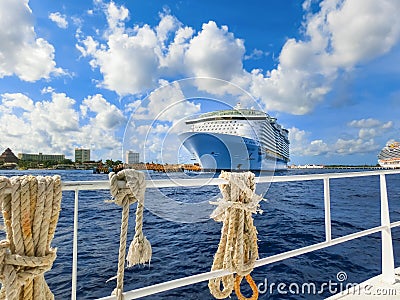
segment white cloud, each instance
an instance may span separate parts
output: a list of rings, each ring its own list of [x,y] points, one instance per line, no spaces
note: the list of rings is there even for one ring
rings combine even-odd
[[[163,120],[173,122],[185,117],[192,115],[196,113],[200,112],[200,105],[187,101],[185,96],[182,91],[180,87],[179,82],[174,82],[174,83],[163,86],[152,93],[148,96],[149,101],[148,110],[148,116],[155,118],[158,120]]]
[[[82,115],[85,116],[87,115],[88,111],[95,113],[95,117],[91,118],[91,125],[105,130],[109,129],[113,129],[124,124],[126,120],[121,110],[118,109],[115,105],[111,104],[99,94],[93,95],[95,96],[90,96],[83,100],[81,107]]]
[[[348,123],[348,127],[353,128],[359,129],[358,133],[357,138],[349,139],[338,139],[333,148],[337,154],[348,154],[365,153],[377,151],[382,147],[376,143],[376,138],[377,138],[388,132],[392,129],[393,125],[392,121],[385,122],[385,123],[379,120],[371,118],[366,119],[354,120]]]
[[[295,127],[289,128],[289,130],[290,150],[291,155],[298,156],[315,156],[328,154],[331,150],[329,146],[324,141],[320,140],[315,140],[309,141],[310,134],[303,130],[299,129]]]
[[[99,44],[98,42],[94,41],[93,37],[89,36],[82,40],[81,39],[81,44],[82,42],[83,46],[79,45],[76,45],[77,49],[81,52],[83,56],[95,55]],[[97,66],[96,65],[95,63],[90,65],[93,67]]]
[[[38,128],[54,134],[67,131],[74,131],[78,130],[79,126],[78,122],[79,118],[78,113],[72,108],[76,102],[74,99],[70,98],[63,93],[53,93],[51,101],[46,101],[36,102],[34,110],[30,112],[30,121]]]
[[[103,79],[102,86],[106,88],[114,91],[121,95],[141,93],[140,92],[153,86],[158,65],[158,59],[155,50],[158,42],[155,32],[147,25],[140,27],[135,27],[132,34],[128,35],[125,30],[123,21],[128,18],[128,10],[122,6],[118,7],[112,2],[108,5],[107,12],[107,18],[109,26],[109,33],[107,37],[107,46],[96,41],[93,37],[89,36],[81,40],[77,47],[81,51],[82,55],[91,57],[91,67],[98,67],[103,75]]]
[[[113,2],[106,4],[100,1],[108,22],[108,27],[103,32],[96,32],[97,36],[85,36],[77,30],[78,41],[77,47],[93,68],[97,68],[102,75],[100,85],[121,95],[134,95],[132,103],[126,106],[126,112],[133,112],[127,139],[128,147],[138,148],[137,141],[143,141],[145,132],[149,132],[147,150],[160,159],[160,147],[166,124],[141,124],[154,118],[169,125],[178,118],[198,112],[201,108],[188,101],[177,102],[186,98],[178,83],[168,85],[168,80],[184,77],[204,77],[193,81],[198,93],[205,91],[217,96],[238,95],[238,86],[249,92],[264,103],[266,109],[296,114],[305,114],[313,110],[331,90],[332,86],[343,74],[364,63],[388,52],[399,40],[399,28],[396,13],[399,3],[393,0],[383,0],[383,6],[378,9],[373,1],[324,0],[320,2],[320,8],[316,13],[311,12],[312,1],[302,2],[306,15],[301,30],[304,35],[301,39],[289,38],[283,46],[279,58],[279,64],[275,69],[265,72],[259,69],[248,71],[243,68],[243,60],[256,59],[265,54],[262,50],[254,49],[247,57],[243,40],[236,37],[226,26],[208,20],[197,33],[193,28],[184,25],[175,17],[164,11],[160,16],[160,22],[155,26],[144,24],[126,27],[129,11]],[[371,119],[353,120],[349,125],[349,137],[328,141],[321,139],[310,139],[310,134],[294,127],[291,131],[291,152],[299,155],[330,155],[374,151],[377,146],[375,140],[382,131],[391,128],[393,124]],[[157,89],[143,101],[138,100],[152,89]],[[89,105],[82,106],[82,114],[89,113]],[[109,122],[115,119],[102,119],[102,124]],[[170,136],[176,132],[173,125]],[[208,80],[204,78],[216,78],[219,80]],[[377,22],[367,22],[372,19]]]
[[[121,27],[125,27],[123,22],[128,19],[129,15],[129,11],[124,7],[123,6],[117,7],[115,3],[114,2],[110,2],[107,7],[106,14],[108,23],[111,30],[115,30]]]
[[[369,119],[352,120],[352,121],[348,123],[348,126],[358,128],[371,128],[379,126],[381,123],[380,121],[372,118],[367,118]]]
[[[400,33],[400,21],[396,14],[400,8],[400,2],[395,0],[386,0],[378,2],[373,0],[355,0],[351,1],[335,0],[325,0],[320,3],[320,11],[315,14],[308,14],[304,24],[305,36],[304,40],[289,39],[283,47],[279,57],[279,64],[277,68],[263,75],[259,72],[253,72],[252,93],[264,101],[268,109],[290,112],[296,114],[304,114],[312,110],[324,97],[331,89],[333,83],[338,76],[340,70],[349,71],[355,66],[363,63],[387,52],[399,41]],[[311,2],[307,0],[304,4],[304,9],[309,10]]]
[[[376,119],[369,118],[367,119],[353,120],[347,124],[347,130],[350,138],[339,138],[335,141],[330,142],[320,139],[310,141],[309,137],[311,134],[303,130],[293,127],[289,129],[289,140],[291,141],[290,150],[292,155],[297,156],[335,155],[345,155],[376,152],[382,147],[375,140],[387,133],[393,128],[393,121],[383,122]],[[354,129],[358,129],[358,132],[354,132]]]
[[[310,9],[311,5],[313,0],[305,0],[302,5],[303,10],[307,11],[308,10]]]
[[[239,74],[243,72],[242,60],[245,52],[245,49],[243,40],[236,39],[233,34],[229,32],[227,26],[222,26],[220,29],[215,22],[210,21],[205,24],[204,23],[201,31],[196,36],[191,39],[189,47],[187,51],[185,59],[186,65],[189,70],[194,76],[203,77],[211,77],[229,81],[233,79],[233,75]]]
[[[44,78],[49,78],[51,74],[64,74],[63,70],[56,67],[56,63],[54,59],[54,47],[42,38],[37,38],[33,27],[34,21],[32,16],[32,12],[28,4],[28,0],[2,0],[0,3],[0,40],[2,41],[0,44],[0,78],[14,74],[22,80],[32,82]]]
[[[365,140],[361,138],[357,138],[359,139],[352,139],[346,140],[342,139],[338,139],[334,146],[335,152],[342,155],[355,154],[366,153],[375,152],[381,148],[382,147],[375,143],[374,139],[371,139]]]
[[[123,6],[118,6],[112,2],[105,9],[109,27],[105,32],[108,43],[104,44],[90,36],[78,36],[77,48],[85,57],[89,57],[91,66],[99,69],[103,76],[102,86],[123,95],[141,93],[148,89],[156,88],[159,81],[165,77],[181,75],[186,76],[214,77],[219,79],[242,82],[245,75],[242,62],[245,51],[243,41],[234,37],[228,30],[227,26],[218,27],[214,21],[203,24],[202,30],[195,36],[192,28],[183,26],[175,17],[167,14],[160,14],[161,19],[158,25],[153,28],[145,23],[142,27],[137,25],[132,28],[126,28],[124,23],[129,15],[127,9]],[[209,91],[213,90],[214,86],[204,86],[205,81],[198,81],[199,85],[203,84],[202,88]]]
[[[382,122],[376,119],[370,118],[366,119],[354,120],[346,124],[350,127],[357,128],[359,129],[358,137],[363,140],[370,139],[372,139],[380,135],[385,132],[389,131],[393,126],[393,121],[389,121],[385,123]]]
[[[168,49],[164,55],[160,56],[160,70],[162,75],[167,76],[186,75],[186,68],[184,59],[186,51],[189,47],[189,43],[191,39],[194,34],[194,30],[190,27],[179,27],[175,33],[174,41],[169,44]]]
[[[14,94],[6,93],[2,95],[2,104],[4,108],[12,109],[13,108],[21,108],[22,110],[29,111],[33,110],[34,107],[33,102],[30,98],[25,95],[20,93],[16,94]],[[11,110],[8,111],[11,112]]]
[[[400,9],[400,2],[396,0],[385,0],[381,1],[367,0],[354,0],[343,2],[339,9],[335,8],[338,4],[325,1],[323,9],[328,10],[326,23],[332,35],[331,40],[333,51],[331,55],[331,64],[346,68],[351,67],[358,63],[371,59],[387,52],[398,42],[400,35],[400,22],[397,13]]]
[[[309,146],[306,150],[305,155],[309,155],[313,156],[322,155],[329,153],[330,149],[328,145],[322,140],[312,140]]]
[[[168,83],[162,80],[159,83],[161,87],[152,92],[147,98],[140,102],[135,100],[132,105],[127,105],[130,112],[134,106],[134,109],[131,114],[129,123],[124,135],[124,149],[135,149],[141,153],[143,153],[144,159],[148,161],[155,160],[167,162],[176,162],[178,150],[180,145],[179,139],[177,135],[186,126],[182,120],[187,117],[200,112],[200,105],[187,100],[182,90],[179,82]]]
[[[44,87],[41,91],[41,94],[51,93],[55,91],[56,90],[52,87],[50,86],[46,86],[48,87]]]
[[[269,53],[265,53],[261,50],[257,49],[253,49],[253,50],[250,55],[245,55],[244,58],[245,60],[249,60],[251,59],[256,60],[261,59],[265,54],[265,56],[270,54]]]
[[[185,76],[211,77],[228,81],[240,86],[262,100],[268,110],[283,111],[295,114],[305,114],[311,111],[331,90],[333,84],[343,72],[349,72],[355,67],[390,51],[400,38],[400,21],[396,12],[400,10],[400,3],[396,0],[383,0],[379,3],[374,0],[325,0],[320,2],[320,9],[315,14],[310,11],[312,1],[304,1],[303,5],[306,15],[302,30],[305,38],[299,39],[290,38],[286,41],[279,56],[279,63],[276,68],[265,73],[257,69],[248,72],[243,67],[243,60],[260,57],[264,51],[255,48],[250,55],[245,56],[246,51],[243,40],[235,37],[225,25],[219,26],[213,20],[203,24],[199,32],[182,24],[167,12],[160,14],[160,22],[154,28],[146,24],[125,29],[125,23],[129,16],[128,10],[123,6],[118,6],[112,2],[104,8],[110,28],[105,31],[107,43],[103,43],[90,36],[80,38],[77,46],[83,55],[90,58],[92,67],[98,67],[103,76],[102,86],[111,89],[121,95],[142,93],[146,90],[156,88],[161,79]],[[196,82],[198,88],[219,95],[233,92],[228,85],[214,86],[211,81],[200,80]]]
[[[170,35],[174,33],[181,25],[179,21],[173,16],[160,14],[161,18],[161,19],[158,25],[155,30],[156,30],[156,34],[162,46],[162,48],[165,48],[165,43],[168,39]]]
[[[68,21],[66,20],[66,16],[61,14],[60,12],[56,12],[54,13],[50,13],[49,15],[49,19],[56,23],[59,28],[66,29],[68,26]]]
[[[116,106],[109,103],[100,95],[89,96],[83,102],[82,106],[86,112],[86,116],[76,105],[76,101],[63,93],[51,92],[50,99],[45,99],[34,101],[24,94],[18,93],[1,95],[0,124],[0,130],[2,134],[0,138],[0,144],[10,146],[14,151],[53,153],[63,153],[72,157],[74,147],[84,146],[96,150],[100,153],[105,150],[109,150],[115,154],[121,151],[122,143],[116,136],[116,132],[125,120],[122,113]]]

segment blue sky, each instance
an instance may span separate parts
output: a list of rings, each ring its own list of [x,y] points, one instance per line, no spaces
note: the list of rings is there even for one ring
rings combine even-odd
[[[0,4],[0,108],[1,148],[10,147],[15,153],[24,152],[62,153],[71,158],[75,147],[91,148],[93,159],[121,159],[125,150],[140,151],[143,160],[173,163],[186,158],[176,134],[185,129],[183,119],[194,114],[233,105],[239,100],[245,105],[259,107],[273,116],[290,132],[291,150],[291,164],[376,164],[379,151],[389,140],[399,140],[400,86],[400,21],[397,16],[400,6],[397,0],[337,0],[204,1],[103,1],[3,0]]]

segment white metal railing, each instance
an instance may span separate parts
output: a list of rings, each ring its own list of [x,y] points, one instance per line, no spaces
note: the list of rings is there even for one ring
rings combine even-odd
[[[400,170],[386,170],[384,171],[350,172],[346,173],[330,173],[303,175],[285,176],[265,176],[257,178],[257,183],[284,182],[318,180],[323,180],[324,190],[325,232],[325,241],[308,246],[263,258],[256,261],[255,267],[262,266],[332,246],[375,233],[381,232],[382,242],[382,276],[384,280],[389,283],[395,283],[394,263],[391,228],[400,226],[400,221],[391,223],[389,212],[386,182],[386,175],[391,174],[400,174]],[[343,236],[332,240],[331,233],[330,188],[330,179],[339,178],[363,177],[366,176],[380,176],[381,225],[376,227]],[[69,181],[63,183],[62,187],[63,191],[75,191],[74,225],[73,244],[72,289],[71,299],[76,299],[77,261],[77,253],[78,246],[77,242],[78,232],[78,211],[79,191],[86,190],[92,190],[109,189],[109,181]],[[148,286],[130,291],[124,292],[124,299],[129,299],[138,298],[181,287],[208,280],[214,278],[230,274],[228,270],[216,270]],[[146,180],[146,188],[185,187],[189,187],[209,185],[217,185],[226,183],[225,179],[213,178],[191,179],[175,179],[156,180]],[[115,296],[108,296],[100,299],[116,299]]]

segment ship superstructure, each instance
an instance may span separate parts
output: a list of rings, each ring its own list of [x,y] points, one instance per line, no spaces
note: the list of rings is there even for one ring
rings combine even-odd
[[[210,170],[274,170],[287,169],[287,163],[289,160],[289,146],[288,131],[277,123],[277,119],[270,116],[266,113],[258,110],[243,108],[239,105],[232,109],[215,111],[203,114],[195,118],[186,121],[186,124],[190,126],[190,131],[180,134],[184,146],[199,159],[203,169]]]
[[[391,142],[386,145],[381,151],[378,156],[378,161],[379,165],[385,168],[400,168],[400,143],[398,142]]]

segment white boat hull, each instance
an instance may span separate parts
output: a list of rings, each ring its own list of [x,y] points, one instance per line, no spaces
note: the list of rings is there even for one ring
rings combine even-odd
[[[234,135],[216,133],[192,132],[186,132],[179,135],[185,147],[200,161],[201,165],[204,170],[224,170],[239,171],[244,170],[263,171],[287,170],[287,163],[281,159],[266,154],[261,148],[260,143],[251,139]]]

